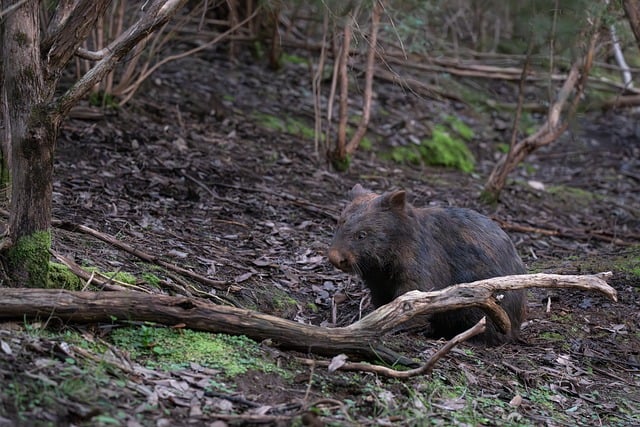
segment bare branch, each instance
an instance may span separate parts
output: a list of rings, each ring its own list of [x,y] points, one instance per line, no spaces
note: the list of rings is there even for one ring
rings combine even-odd
[[[48,67],[47,72],[56,75],[68,62],[79,48],[95,25],[97,19],[104,14],[111,0],[78,0],[73,2],[63,1],[56,12],[50,26],[46,38],[41,42],[42,56],[46,58]]]
[[[600,276],[593,275],[579,276],[539,274],[499,277],[455,286],[434,292],[412,291],[379,308],[359,321],[347,327],[327,328],[308,325],[249,310],[214,304],[200,299],[146,294],[138,292],[75,292],[58,289],[32,289],[0,288],[0,320],[51,317],[82,323],[111,322],[114,318],[156,322],[170,325],[184,323],[189,329],[247,335],[256,340],[271,339],[275,344],[286,348],[330,356],[343,353],[361,356],[369,360],[381,360],[393,364],[416,365],[410,359],[401,356],[381,344],[380,338],[386,333],[397,328],[414,317],[464,307],[479,306],[487,310],[494,320],[498,307],[494,295],[506,290],[534,287],[573,288],[600,292],[616,301],[616,291],[603,280],[611,273]]]
[[[339,105],[339,121],[337,135],[338,138],[336,150],[336,158],[340,159],[344,159],[346,152],[346,131],[348,119],[348,64],[349,54],[352,36],[352,26],[355,18],[351,18],[344,24],[342,46],[339,59],[339,80],[340,84]]]
[[[153,32],[168,20],[182,7],[186,0],[154,0],[142,16],[129,29],[110,44],[107,54],[98,62],[61,97],[57,103],[56,108],[59,114],[66,114],[72,106],[110,71],[114,68],[118,61],[122,58],[142,40]],[[73,54],[78,50],[74,49]]]
[[[384,366],[355,362],[346,362],[338,368],[338,370],[347,371],[370,372],[392,378],[408,378],[420,375],[428,375],[433,369],[438,360],[445,356],[453,347],[485,331],[486,327],[486,317],[484,317],[471,328],[457,335],[450,340],[441,348],[432,355],[426,363],[417,368],[401,371]],[[330,362],[326,361],[318,361],[310,359],[297,359],[306,365],[329,367]]]
[[[103,59],[108,52],[108,50],[106,49],[102,49],[98,51],[90,51],[86,49],[82,48],[78,48],[75,55],[81,58],[93,61],[97,61]]]
[[[458,284],[439,291],[429,292],[411,291],[397,298],[390,303],[379,308],[359,321],[345,328],[355,330],[376,330],[382,334],[396,329],[410,319],[419,315],[431,314],[466,307],[477,306],[485,310],[498,326],[502,323],[509,324],[505,314],[498,312],[499,305],[495,303],[494,294],[499,291],[525,289],[532,287],[553,288],[577,288],[602,293],[613,301],[617,301],[617,292],[605,282],[604,278],[611,277],[611,273],[602,273],[598,275],[588,275],[576,276],[538,273],[532,274],[505,276],[482,280],[466,284]]]
[[[0,19],[16,10],[17,9],[29,0],[21,0],[16,3],[8,7],[4,10],[0,10]]]
[[[122,105],[126,103],[133,95],[142,82],[161,66],[169,62],[191,55],[200,51],[206,49],[219,42],[255,18],[261,9],[259,5],[251,15],[224,32],[218,35],[211,40],[185,52],[168,56],[157,62],[150,68],[142,73],[134,83],[122,91],[127,96],[118,104]]]
[[[382,6],[382,0],[375,0],[371,14],[371,24],[367,62],[365,74],[365,86],[363,96],[364,100],[363,105],[362,117],[356,131],[346,146],[346,152],[350,154],[354,153],[366,133],[370,119],[372,95],[373,91],[373,79],[375,71],[375,66],[374,66],[377,49],[377,38]]]
[[[598,20],[590,25],[591,36],[583,56],[574,61],[568,76],[558,93],[554,102],[549,109],[547,120],[535,133],[511,146],[509,152],[498,160],[487,181],[482,197],[491,201],[497,200],[501,191],[504,187],[508,174],[528,155],[538,148],[549,144],[556,140],[569,127],[569,119],[574,116],[584,91],[593,62],[599,37]],[[561,120],[562,112],[566,109],[565,119]],[[572,100],[568,108],[566,106],[567,102],[572,95]]]

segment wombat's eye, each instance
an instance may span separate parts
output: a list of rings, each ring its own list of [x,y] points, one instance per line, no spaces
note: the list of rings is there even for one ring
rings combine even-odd
[[[356,238],[359,240],[362,240],[366,238],[367,236],[367,232],[363,230],[361,230],[356,234]]]

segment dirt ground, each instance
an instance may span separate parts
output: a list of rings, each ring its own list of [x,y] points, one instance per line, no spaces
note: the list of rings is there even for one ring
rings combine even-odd
[[[431,376],[396,381],[369,373],[333,373],[299,364],[292,356],[313,356],[269,349],[264,357],[276,358],[292,376],[256,372],[226,380],[234,390],[212,392],[197,381],[225,376],[190,365],[178,372],[154,370],[127,359],[125,349],[112,348],[113,358],[83,353],[79,346],[65,347],[65,329],[78,330],[87,337],[109,338],[100,328],[68,324],[51,334],[36,334],[25,323],[0,324],[0,379],[0,425],[295,425],[586,425],[640,425],[640,130],[631,111],[592,113],[578,117],[562,140],[531,155],[513,175],[497,206],[481,204],[479,194],[499,152],[497,146],[510,140],[510,113],[478,111],[462,103],[421,98],[398,86],[377,82],[372,122],[373,149],[360,149],[347,173],[332,171],[304,133],[266,125],[264,118],[295,119],[314,128],[307,65],[288,63],[277,73],[260,64],[230,63],[223,55],[211,54],[170,64],[157,73],[131,103],[94,120],[72,118],[62,126],[55,166],[54,217],[106,232],[142,250],[212,278],[234,282],[233,300],[241,306],[318,326],[348,325],[372,309],[359,279],[341,273],[328,263],[325,253],[347,192],[356,182],[377,191],[404,187],[415,205],[453,205],[473,208],[499,221],[513,239],[530,272],[577,274],[614,271],[610,284],[618,291],[618,303],[592,293],[564,290],[532,289],[529,294],[529,317],[522,330],[525,343],[486,348],[463,344],[441,360]],[[422,136],[446,114],[458,117],[476,132],[470,146],[477,159],[475,172],[468,174],[450,169],[397,164],[380,154],[388,148]],[[83,265],[138,273],[146,267],[133,256],[83,234],[54,230],[54,249]],[[38,387],[61,385],[65,374],[89,383],[88,365],[98,360],[107,365],[107,379],[95,387],[95,396],[67,393],[44,399]],[[423,361],[440,346],[414,331],[391,335],[386,343],[398,353]],[[514,98],[514,87],[483,83],[493,95]],[[189,286],[179,284],[161,291],[172,294]],[[331,311],[333,296],[344,300]],[[192,283],[196,288],[214,295],[214,291]],[[354,94],[353,107],[361,101]]]

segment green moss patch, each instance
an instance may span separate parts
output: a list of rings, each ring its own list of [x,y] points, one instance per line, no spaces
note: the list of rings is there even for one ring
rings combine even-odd
[[[169,370],[185,366],[191,362],[219,370],[228,376],[235,376],[253,370],[264,372],[273,372],[277,370],[276,366],[265,358],[257,343],[244,336],[233,336],[186,330],[176,330],[146,325],[138,327],[127,327],[114,330],[111,335],[112,341],[119,347],[128,349],[132,358],[153,368]]]
[[[314,128],[303,121],[295,118],[289,117],[280,118],[272,115],[260,112],[255,112],[253,116],[261,127],[271,130],[280,132],[284,132],[301,137],[305,139],[311,140],[315,137],[315,132]]]
[[[48,288],[58,288],[72,290],[80,290],[85,286],[85,282],[75,274],[65,265],[59,263],[49,262]]]
[[[26,272],[27,278],[18,273],[16,279],[25,283],[18,283],[22,286],[35,287],[47,287],[48,283],[48,276],[51,242],[51,233],[48,231],[37,231],[30,235],[20,238],[13,247],[10,248],[8,254],[9,265],[12,272]]]
[[[463,140],[465,136],[469,138],[473,136],[472,130],[458,121],[454,125],[460,133],[459,135],[452,129],[444,125],[436,125],[433,130],[431,138],[422,140],[419,144],[397,147],[392,151],[391,156],[393,160],[402,163],[412,163],[417,164],[423,162],[429,165],[451,167],[466,172],[471,172],[474,168],[475,160],[473,155]]]

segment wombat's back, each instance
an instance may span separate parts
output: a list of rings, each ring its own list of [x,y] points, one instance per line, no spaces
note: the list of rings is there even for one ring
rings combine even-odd
[[[526,270],[509,236],[493,221],[487,217],[473,210],[462,208],[413,208],[420,219],[422,235],[428,236],[428,240],[436,242],[447,255],[447,260],[450,274],[449,283],[435,285],[435,289],[440,289],[458,283],[464,283],[499,276],[524,273]]]
[[[449,278],[448,283],[436,284],[432,289],[440,289],[456,284],[509,275],[524,274],[526,270],[509,236],[492,220],[472,210],[459,208],[436,208],[432,209],[416,209],[422,219],[422,233],[427,234],[441,247],[448,264]],[[487,331],[481,338],[486,342],[493,345],[519,338],[520,326],[526,314],[526,291],[506,291],[500,303],[510,317],[512,331],[509,337],[500,333],[492,322],[487,322]],[[431,323],[435,334],[449,338],[469,328],[486,314],[480,309],[473,308],[456,310],[432,316]]]

